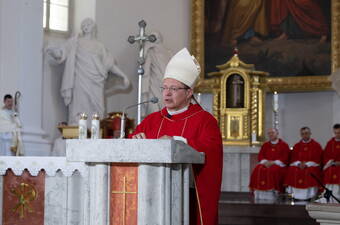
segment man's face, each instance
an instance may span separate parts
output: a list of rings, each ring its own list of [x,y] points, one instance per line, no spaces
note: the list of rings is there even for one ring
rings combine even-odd
[[[4,107],[7,109],[11,110],[13,107],[13,98],[6,98],[4,101]]]
[[[184,84],[176,80],[171,78],[168,78],[163,81],[163,87],[164,89],[162,93],[163,101],[164,104],[167,109],[171,111],[175,111],[183,108],[189,104],[191,97],[193,93],[192,89],[187,89]]]
[[[308,141],[311,137],[311,131],[308,129],[304,129],[300,131],[301,138],[306,141]]]
[[[334,136],[336,139],[340,139],[340,128],[332,130],[334,131]]]
[[[274,141],[277,140],[278,136],[278,132],[274,129],[269,129],[268,132],[268,136],[270,141]]]

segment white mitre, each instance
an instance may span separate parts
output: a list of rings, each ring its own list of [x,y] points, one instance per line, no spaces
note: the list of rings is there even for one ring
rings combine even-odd
[[[184,48],[181,50],[172,57],[166,67],[164,76],[163,80],[167,78],[171,78],[177,80],[190,87],[191,88],[193,88],[199,76],[201,70],[200,67],[199,63],[197,61],[194,56],[192,56],[186,48]]]

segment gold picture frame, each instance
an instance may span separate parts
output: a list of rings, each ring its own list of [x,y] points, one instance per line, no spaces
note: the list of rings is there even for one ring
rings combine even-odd
[[[205,33],[204,24],[205,17],[204,14],[205,0],[192,0],[192,14],[191,49],[192,53],[196,58],[202,67],[202,71],[200,77],[197,87],[198,92],[214,92],[214,89],[218,88],[219,81],[215,79],[206,79],[204,75],[205,74],[204,65],[204,31]],[[331,86],[331,82],[328,75],[322,75],[318,76],[308,76],[286,77],[267,77],[267,90],[270,91],[286,92],[299,91],[319,91],[332,90]],[[340,0],[331,0],[331,71],[334,72],[336,68],[340,68]]]

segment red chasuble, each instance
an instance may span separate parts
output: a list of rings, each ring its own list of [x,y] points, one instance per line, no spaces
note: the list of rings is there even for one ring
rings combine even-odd
[[[310,174],[314,174],[321,181],[321,171],[320,166],[322,162],[321,157],[322,159],[322,149],[319,143],[312,139],[309,143],[305,143],[302,141],[298,142],[294,147],[291,156],[290,164],[294,163],[298,161],[307,163],[308,162],[313,162],[318,165],[307,167],[303,169],[299,168],[298,166],[292,165],[289,166],[287,174],[285,181],[285,185],[290,186],[295,188],[299,188],[304,189],[312,187],[319,187],[319,184],[317,182]]]
[[[340,161],[340,141],[336,141],[333,137],[327,144],[323,155],[324,171],[323,170],[324,180],[324,184],[339,184],[340,186],[340,166],[331,165],[331,160],[335,161],[333,162]]]
[[[199,208],[196,216],[197,224],[201,224],[200,220],[202,219],[204,225],[217,225],[218,217],[218,203],[220,195],[223,161],[223,149],[221,135],[216,119],[209,113],[205,111],[199,105],[195,104],[189,106],[188,110],[182,113],[173,116],[169,116],[165,107],[161,111],[153,113],[146,117],[131,136],[138,133],[144,132],[147,139],[157,139],[165,135],[172,136],[181,136],[187,139],[188,145],[200,152],[205,152],[205,165],[193,165],[194,174],[198,197],[198,204]]]
[[[283,191],[283,180],[285,176],[286,167],[282,167],[276,164],[275,164],[268,168],[266,166],[259,163],[255,168],[252,173],[249,186],[251,190],[259,190],[263,191],[272,190]],[[278,144],[273,144],[269,141],[264,143],[260,150],[258,158],[259,162],[263,160],[267,160],[272,161],[278,160],[282,163],[286,165],[288,164],[290,151],[288,144],[283,141],[280,138]]]

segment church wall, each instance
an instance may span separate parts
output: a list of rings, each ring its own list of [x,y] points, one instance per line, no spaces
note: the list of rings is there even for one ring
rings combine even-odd
[[[44,139],[45,133],[42,127],[42,87],[43,83],[42,68],[42,52],[43,40],[42,17],[43,2],[34,0],[12,0],[10,1],[1,1],[0,10],[1,10],[0,31],[1,60],[0,79],[0,88],[1,100],[4,93],[14,94],[16,91],[20,91],[22,95],[19,102],[19,111],[22,124],[22,131],[24,146],[27,155],[49,155],[50,144],[48,140]]]
[[[17,7],[18,3],[15,1],[0,1],[0,88],[1,104],[2,102],[2,98],[6,93],[14,94],[17,89],[17,82],[19,74],[19,66],[12,66],[17,64],[18,60],[18,51],[19,45],[17,44],[19,41],[19,32],[16,28],[20,22],[20,17],[11,12],[17,11]]]
[[[130,79],[132,83],[132,87],[127,91],[115,94],[107,100],[107,111],[121,111],[126,106],[137,102],[137,93],[138,81],[136,69],[137,67],[137,59],[138,49],[136,44],[132,45],[127,42],[128,35],[134,35],[138,33],[138,22],[143,18],[147,23],[146,31],[148,35],[152,31],[159,31],[163,35],[164,45],[174,53],[184,47],[190,47],[190,20],[191,16],[190,9],[190,0],[145,0],[141,1],[123,0],[99,0],[96,6],[96,20],[98,27],[98,39],[103,42],[108,49],[116,58],[119,66],[122,70]],[[131,109],[128,113],[128,117],[136,117],[137,109]]]
[[[304,126],[310,127],[312,131],[312,136],[324,147],[327,142],[332,136],[332,128],[333,124],[340,121],[338,115],[340,111],[339,105],[340,99],[336,93],[332,91],[325,92],[313,92],[291,93],[279,93],[279,128],[280,136],[292,147],[300,138],[299,129]],[[268,93],[266,99],[266,127],[268,128],[273,126],[272,117],[273,119],[272,106],[272,94]]]

